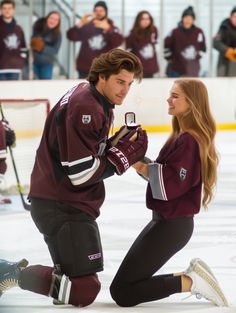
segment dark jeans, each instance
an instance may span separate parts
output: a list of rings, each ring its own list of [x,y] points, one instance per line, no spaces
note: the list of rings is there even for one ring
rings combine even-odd
[[[181,292],[181,276],[173,276],[173,274],[161,275],[154,275],[170,258],[187,244],[192,235],[194,225],[192,217],[185,217],[167,220],[155,215],[150,223],[144,229],[137,238],[131,247],[121,265],[110,287],[111,295],[118,305],[127,307],[136,305],[145,302],[153,301],[167,297],[172,294]]]

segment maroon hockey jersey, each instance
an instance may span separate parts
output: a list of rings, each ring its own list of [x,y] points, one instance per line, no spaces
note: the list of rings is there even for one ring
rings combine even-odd
[[[6,23],[0,15],[0,69],[21,69],[24,67],[26,58],[26,51],[27,51],[24,34],[22,29],[16,22],[14,18],[11,23]]]
[[[166,59],[170,62],[169,65],[173,71],[177,72],[181,75],[179,76],[197,77],[199,76],[200,66],[200,58],[202,57],[202,53],[206,51],[206,47],[205,38],[203,31],[199,28],[193,25],[190,29],[184,29],[181,24],[177,28],[173,29],[170,35],[165,38],[164,47],[164,55]]]
[[[107,52],[111,49],[115,48],[121,45],[123,41],[123,36],[118,28],[114,25],[112,20],[108,19],[109,23],[111,26],[109,31],[105,31],[101,28],[95,27],[92,21],[80,28],[76,26],[70,28],[67,32],[67,39],[74,41],[81,41],[81,45],[79,53],[76,62],[76,67],[78,71],[83,71],[88,72],[91,66],[93,59],[98,56],[102,53]]]
[[[128,37],[126,37],[126,49],[132,52],[139,57],[142,63],[143,67],[144,76],[145,78],[145,74],[153,74],[159,72],[159,67],[157,59],[156,46],[158,34],[157,28],[155,26],[151,34],[144,33],[142,34],[144,35],[137,38],[131,31]]]
[[[201,171],[201,165],[198,142],[188,133],[182,133],[176,140],[169,144],[165,144],[155,162],[148,165],[149,173],[149,181],[146,194],[146,199],[147,207],[152,210],[160,213],[164,217],[168,219],[183,216],[192,216],[199,212],[201,204],[201,192],[202,188]]]
[[[81,210],[95,217],[99,216],[99,210],[104,200],[105,194],[104,184],[102,178],[105,170],[109,163],[106,157],[99,152],[102,143],[106,141],[113,118],[113,106],[98,92],[94,86],[87,83],[81,83],[67,92],[50,112],[46,121],[42,138],[36,155],[36,159],[31,177],[31,183],[29,197],[55,200],[65,203]]]

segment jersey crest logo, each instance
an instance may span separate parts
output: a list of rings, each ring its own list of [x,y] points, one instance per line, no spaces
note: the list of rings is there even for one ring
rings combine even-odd
[[[185,180],[187,172],[187,170],[181,167],[179,174],[180,178],[182,181]]]
[[[85,124],[89,124],[91,121],[91,115],[82,115],[82,123]]]

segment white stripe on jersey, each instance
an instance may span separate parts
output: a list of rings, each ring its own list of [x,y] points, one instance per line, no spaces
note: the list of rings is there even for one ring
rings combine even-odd
[[[83,171],[82,172],[70,175],[68,175],[73,185],[79,185],[89,180],[94,174],[99,167],[100,165],[100,159],[95,158],[93,163],[92,167]]]
[[[168,200],[166,194],[164,183],[163,176],[163,165],[161,164],[157,164],[159,165],[158,170],[158,171],[160,186],[162,194],[164,200]]]
[[[7,150],[6,149],[2,149],[1,151],[0,149],[0,159],[3,159],[7,157]]]
[[[70,162],[67,161],[61,162],[62,166],[66,166],[71,167],[75,165],[89,161],[93,159],[93,157],[91,156],[87,157],[86,157],[82,159],[77,160]]]

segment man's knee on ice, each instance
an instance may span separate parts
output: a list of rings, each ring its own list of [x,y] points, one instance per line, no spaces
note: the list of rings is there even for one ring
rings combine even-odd
[[[53,278],[52,285],[50,291],[50,296],[59,301],[65,304],[69,304],[82,307],[86,306],[94,302],[100,290],[101,286],[96,273],[94,274],[85,276],[70,278],[64,275],[59,275],[54,273]]]

